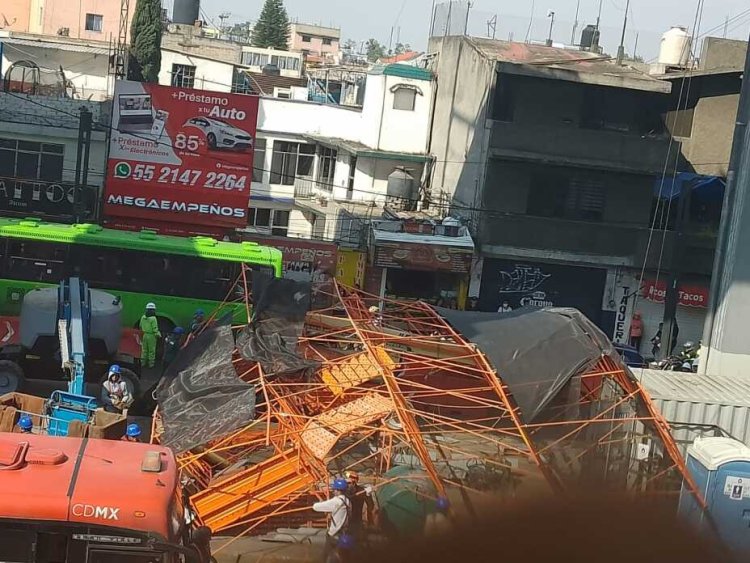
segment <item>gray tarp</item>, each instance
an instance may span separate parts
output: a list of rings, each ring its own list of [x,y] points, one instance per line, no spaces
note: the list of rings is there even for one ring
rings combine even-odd
[[[435,308],[439,314],[469,341],[475,343],[497,370],[499,377],[508,387],[521,412],[522,421],[529,423],[548,405],[571,378],[584,372],[603,355],[617,356],[609,340],[592,322],[576,309],[567,308],[523,309],[508,313],[467,312],[441,308]]]
[[[180,453],[241,428],[254,419],[256,392],[254,386],[244,382],[239,378],[232,363],[232,357],[235,346],[231,329],[227,324],[209,326],[183,349],[169,366],[156,390],[156,395],[164,425],[164,433],[161,439],[162,444]]]

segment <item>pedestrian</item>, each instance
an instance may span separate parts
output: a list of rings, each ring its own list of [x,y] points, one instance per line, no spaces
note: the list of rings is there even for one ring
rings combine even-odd
[[[661,348],[662,335],[663,327],[663,322],[659,322],[657,333],[652,337],[650,341],[652,345],[652,350],[651,352],[653,357],[656,358]]]
[[[349,485],[345,478],[335,478],[331,487],[334,495],[329,499],[325,501],[314,503],[312,507],[313,511],[331,514],[327,530],[324,552],[324,561],[327,563],[332,563],[337,560],[336,548],[340,537],[346,533],[352,508],[351,503],[346,494]]]
[[[17,425],[21,433],[28,433],[28,434],[32,433],[33,426],[33,422],[30,416],[24,413],[19,419]]]
[[[140,320],[139,328],[142,332],[141,339],[141,365],[145,368],[151,368],[155,367],[156,355],[156,348],[158,340],[162,336],[159,330],[156,314],[156,305],[152,302],[147,304],[144,313]]]
[[[127,426],[126,433],[121,437],[121,441],[136,442],[140,442],[139,438],[142,432],[138,424],[132,423]]]
[[[501,305],[496,312],[501,313],[509,313],[513,311],[512,307],[510,306],[508,301],[504,300]]]
[[[437,536],[449,531],[451,523],[450,524],[449,515],[450,503],[446,497],[441,496],[436,499],[435,506],[436,510],[426,516],[425,520],[424,531],[425,535],[432,535]]]
[[[197,309],[194,314],[194,316],[190,326],[190,331],[194,336],[200,331],[204,324],[205,320],[205,314],[203,309]]]
[[[633,316],[631,320],[630,331],[630,345],[640,352],[640,348],[643,332],[643,324],[640,312],[636,311]]]
[[[355,471],[347,471],[345,475],[348,482],[348,487],[346,495],[351,504],[351,516],[349,524],[349,531],[356,537],[360,537],[363,530],[363,512],[366,517],[367,524],[372,526],[375,522],[374,517],[374,511],[375,507],[372,495],[372,487],[368,486],[363,486],[359,484],[359,474]]]
[[[109,368],[107,380],[103,383],[101,397],[102,402],[106,411],[114,413],[121,413],[131,405],[134,399],[127,387],[126,381],[122,381],[120,365],[114,364]]]
[[[164,367],[168,366],[175,358],[182,345],[182,340],[185,332],[183,328],[178,326],[173,329],[171,333],[166,336],[164,340],[164,346],[163,361]]]

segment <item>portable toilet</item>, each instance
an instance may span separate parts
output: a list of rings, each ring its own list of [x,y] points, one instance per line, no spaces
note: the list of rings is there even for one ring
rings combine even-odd
[[[721,437],[698,437],[688,449],[686,462],[688,471],[706,503],[707,507],[704,511],[684,482],[683,483],[678,510],[681,517],[708,534],[716,534],[731,550],[745,555],[750,553],[750,448],[737,440]]]

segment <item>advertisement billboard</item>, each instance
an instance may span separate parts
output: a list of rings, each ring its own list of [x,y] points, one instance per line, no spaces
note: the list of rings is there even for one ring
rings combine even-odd
[[[111,137],[104,205],[105,216],[210,226],[229,229],[246,226],[251,183],[258,108],[258,97],[171,87],[128,81],[117,81],[114,96]]]
[[[473,248],[468,248],[449,246],[412,243],[380,242],[375,247],[373,265],[386,268],[412,270],[431,271],[438,271],[465,274],[470,272],[473,256]]]
[[[333,277],[336,271],[337,257],[337,246],[331,243],[284,237],[265,237],[252,235],[248,236],[244,235],[243,239],[257,242],[262,245],[274,247],[282,252],[284,278],[300,281],[322,282]]]
[[[703,285],[686,283],[680,283],[678,287],[678,304],[685,307],[702,308],[707,308],[709,296],[709,288]],[[667,281],[663,279],[658,280],[654,279],[645,279],[642,291],[642,296],[646,299],[658,303],[664,303],[667,290]]]
[[[548,307],[572,307],[579,310],[595,323],[599,323],[601,319],[603,297],[607,271],[603,269],[540,263],[531,263],[520,261],[484,258],[483,265],[479,304],[480,311],[499,311],[505,302],[513,310],[523,307],[543,308]]]

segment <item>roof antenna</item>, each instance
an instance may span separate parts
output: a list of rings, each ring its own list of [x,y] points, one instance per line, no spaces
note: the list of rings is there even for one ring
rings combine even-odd
[[[524,42],[528,43],[533,24],[534,13],[535,5],[535,0],[532,0],[531,8],[531,12],[530,16],[529,23],[524,41]]]

